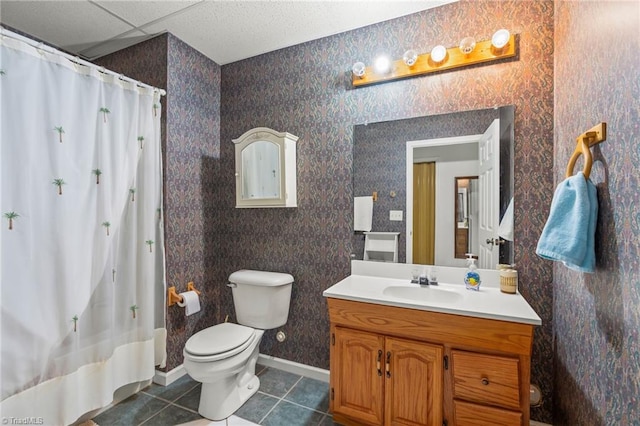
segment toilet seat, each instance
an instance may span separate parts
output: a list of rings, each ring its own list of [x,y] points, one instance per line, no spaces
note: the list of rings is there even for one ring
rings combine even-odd
[[[189,338],[185,345],[184,354],[194,361],[199,362],[207,362],[220,360],[231,357],[243,351],[252,344],[255,339],[255,330],[252,328],[232,323],[223,323],[205,329],[198,332]]]

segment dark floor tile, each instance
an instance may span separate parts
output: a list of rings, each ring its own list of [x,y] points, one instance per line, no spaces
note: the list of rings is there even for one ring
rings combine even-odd
[[[321,381],[305,377],[302,378],[285,397],[284,399],[312,409],[326,413],[329,407],[329,384]]]
[[[144,392],[170,401],[174,401],[184,395],[199,383],[195,381],[188,375],[184,375],[179,379],[167,386],[158,385],[154,383],[148,388],[143,391]]]
[[[262,372],[268,368],[264,365],[260,364],[256,364],[255,371],[256,375],[260,375]]]
[[[147,420],[144,424],[144,426],[172,426],[197,420],[204,418],[196,413],[191,412],[174,405],[170,405],[154,416]]]
[[[108,410],[93,418],[92,420],[99,425],[118,426],[126,426],[137,425],[148,419],[154,415],[160,410],[169,405],[165,402],[157,399],[143,393],[137,393],[114,406]]]
[[[310,425],[317,426],[324,416],[322,414],[282,400],[268,415],[261,423],[261,425],[268,426],[281,426],[285,425],[290,426],[306,426]]]
[[[283,397],[296,383],[302,376],[271,368],[267,368],[259,375],[260,383],[260,391],[276,397]]]
[[[259,392],[255,394],[238,410],[234,414],[244,419],[258,424],[262,418],[276,405],[279,399]]]
[[[317,426],[338,426],[339,424],[334,422],[332,416],[328,414],[327,414],[322,420],[320,424]]]
[[[201,385],[198,385],[181,397],[174,402],[175,404],[189,409],[194,411],[198,411],[201,391]]]

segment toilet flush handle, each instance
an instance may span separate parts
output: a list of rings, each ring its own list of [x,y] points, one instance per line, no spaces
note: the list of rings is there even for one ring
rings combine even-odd
[[[236,288],[237,286],[237,284],[235,283],[230,283],[232,282],[226,284],[226,285],[231,288]]]

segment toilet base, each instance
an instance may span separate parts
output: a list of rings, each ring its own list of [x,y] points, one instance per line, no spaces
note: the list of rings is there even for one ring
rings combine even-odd
[[[198,410],[199,414],[206,418],[217,421],[222,420],[230,416],[237,410],[252,396],[258,391],[260,384],[259,378],[254,375],[248,382],[242,385],[238,385],[236,389],[226,395],[221,395],[221,392],[229,392],[230,385],[229,381],[233,382],[234,377],[223,381],[228,383],[203,383],[201,391],[200,402]],[[215,404],[210,403],[215,400]]]
[[[255,373],[259,352],[259,345],[265,330],[255,329],[253,339],[250,345],[241,352],[229,357],[213,361],[204,360],[185,351],[183,365],[188,374],[195,380],[202,383],[198,412],[204,417],[215,421],[222,420],[230,416],[258,391],[261,382]]]

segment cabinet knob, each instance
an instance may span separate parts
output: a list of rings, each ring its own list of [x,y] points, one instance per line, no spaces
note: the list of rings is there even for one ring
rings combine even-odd
[[[489,381],[488,378],[484,377],[481,379],[481,383],[486,386],[489,385]]]

